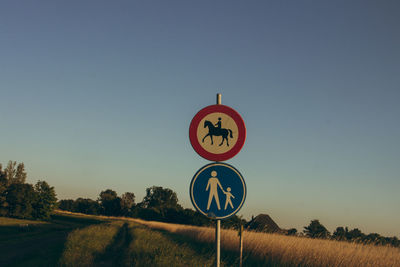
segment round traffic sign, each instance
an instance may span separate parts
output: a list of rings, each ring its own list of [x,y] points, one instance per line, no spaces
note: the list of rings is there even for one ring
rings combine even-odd
[[[244,122],[240,114],[230,107],[223,105],[210,105],[199,111],[194,117],[191,122],[189,130],[189,136],[192,146],[197,153],[204,158],[213,161],[225,161],[235,156],[240,151],[244,144],[246,137],[246,130]]]
[[[224,163],[212,163],[202,167],[201,169],[197,171],[192,180],[190,186],[190,195],[192,203],[196,210],[206,216],[215,219],[225,219],[237,213],[244,203],[246,196],[246,184],[240,172],[231,165]]]

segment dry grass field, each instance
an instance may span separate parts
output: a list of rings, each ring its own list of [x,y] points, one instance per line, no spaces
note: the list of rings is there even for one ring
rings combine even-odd
[[[214,266],[215,251],[213,246],[215,229],[211,228],[155,222],[129,218],[97,216],[63,212],[56,212],[50,221],[44,223],[36,221],[19,220],[0,217],[0,266],[169,266]],[[318,239],[251,232],[245,231],[244,236],[244,266],[285,266],[308,267],[400,267],[400,249],[391,247],[369,245]],[[221,229],[221,266],[238,266],[238,246],[239,240],[237,231]]]
[[[297,237],[263,233],[249,232],[245,232],[244,239],[244,249],[246,257],[259,259],[263,266],[295,266],[332,267],[400,267],[400,249],[391,247],[377,246],[327,240],[313,239],[302,237]],[[214,229],[210,228],[190,226],[135,220],[137,222],[147,226],[152,229],[164,230],[175,234],[187,236],[199,242],[213,242],[215,233]],[[238,251],[238,235],[236,231],[232,230],[221,230],[221,248],[232,251]]]

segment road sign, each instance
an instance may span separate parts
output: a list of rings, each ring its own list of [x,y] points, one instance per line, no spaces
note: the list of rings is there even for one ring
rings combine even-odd
[[[191,122],[189,130],[189,137],[193,148],[199,155],[208,160],[215,161],[225,161],[235,156],[241,149],[245,143],[246,135],[246,130],[244,122],[240,114],[233,109],[227,106],[218,104],[208,106],[199,111],[194,117]]]
[[[215,219],[225,219],[237,213],[244,203],[246,196],[246,184],[240,172],[231,165],[224,163],[211,163],[201,168],[194,176],[190,185],[190,195],[192,203],[197,211],[208,217]]]

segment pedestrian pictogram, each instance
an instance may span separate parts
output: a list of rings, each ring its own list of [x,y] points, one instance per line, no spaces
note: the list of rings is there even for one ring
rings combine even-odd
[[[218,208],[219,211],[220,209],[220,205],[218,193],[218,186],[223,192],[223,188],[220,183],[217,177],[216,178],[217,172],[215,171],[211,171],[211,178],[209,178],[206,189],[206,191],[209,191],[209,196],[207,206],[207,211],[208,209],[209,211],[212,200],[215,199],[216,204]]]
[[[246,186],[243,178],[239,171],[229,164],[221,163],[212,163],[203,167],[196,173],[191,182],[190,189],[190,194],[193,205],[202,214],[215,219],[222,219],[227,218],[237,213],[244,203],[246,195]]]
[[[222,105],[211,105],[200,110],[194,117],[190,125],[189,132],[190,141],[195,151],[204,158],[213,161],[224,161],[233,157],[240,151],[244,144],[246,137],[246,130],[244,122],[240,114],[230,107]]]

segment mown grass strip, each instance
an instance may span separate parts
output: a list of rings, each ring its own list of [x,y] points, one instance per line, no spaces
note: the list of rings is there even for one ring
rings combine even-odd
[[[63,215],[53,215],[49,221],[20,220],[12,218],[0,217],[0,266],[57,266],[60,258],[63,252],[68,233],[77,228],[86,227],[93,224],[104,223],[104,220],[92,218],[85,218],[77,216]]]
[[[99,225],[94,225],[84,228],[72,231],[68,236],[64,251],[60,261],[60,266],[94,266],[94,261],[96,257],[105,252],[107,247],[112,243],[114,238],[123,224],[121,220],[108,223],[104,223]]]
[[[128,247],[132,241],[132,237],[130,229],[128,223],[124,223],[123,225],[113,239],[113,242],[108,246],[103,254],[98,255],[94,261],[94,266],[128,266],[126,262]]]
[[[48,222],[43,221],[29,220],[12,218],[4,217],[0,217],[0,226],[16,226],[25,227],[30,225],[45,224]]]
[[[133,239],[129,247],[127,257],[125,262],[125,266],[174,266],[212,266],[214,261],[212,253],[199,253],[193,249],[193,248],[186,244],[175,242],[161,232],[148,229],[146,226],[132,225],[131,231]]]

